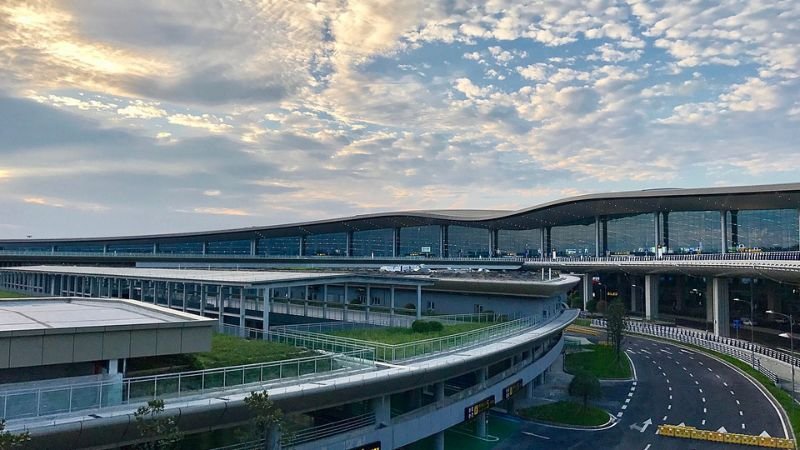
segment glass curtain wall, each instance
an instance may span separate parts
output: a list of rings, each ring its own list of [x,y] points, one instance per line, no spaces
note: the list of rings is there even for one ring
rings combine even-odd
[[[440,256],[440,226],[434,225],[430,226],[406,227],[400,228],[400,256],[431,256],[436,257]]]
[[[153,253],[153,243],[136,243],[126,244],[108,244],[108,253],[137,253],[141,254],[146,253]],[[103,251],[101,246],[99,251],[102,252]]]
[[[501,230],[498,231],[498,250],[500,255],[505,256],[541,257],[541,241],[542,229],[520,230]]]
[[[69,244],[63,245],[56,245],[56,252],[70,252],[93,253],[103,253],[103,245],[99,244]],[[152,252],[152,245],[149,247]]]
[[[479,257],[489,257],[489,233],[487,229],[452,225],[448,227],[447,235],[448,237],[448,257],[468,257],[472,258]]]
[[[653,213],[645,213],[633,216],[612,216],[608,217],[606,222],[607,232],[607,238],[606,247],[611,255],[620,255],[654,253],[655,243],[655,217]],[[590,225],[592,234],[591,245],[592,253],[594,248],[594,226]]]
[[[327,234],[306,235],[305,255],[310,256],[345,256],[347,252],[347,237],[346,233],[331,233]]]
[[[287,237],[279,237],[264,239],[259,239],[257,242],[257,254],[267,256],[299,256],[300,236],[289,236]]]
[[[798,250],[798,213],[796,209],[781,209],[779,210],[755,210],[729,211],[727,223],[728,229],[728,243],[729,251],[747,252],[760,251],[783,251]]]
[[[674,211],[668,213],[667,218],[669,237],[669,252],[677,254],[710,253],[719,253],[721,249],[721,238],[720,215],[719,211]]]
[[[594,256],[595,252],[595,226],[593,221],[591,224],[578,224],[562,226],[554,226],[551,230],[551,251],[555,251],[557,256]]]
[[[249,255],[251,242],[250,240],[234,240],[230,241],[209,241],[207,244],[207,254],[239,255]]]
[[[353,240],[352,244],[353,256],[370,257],[370,256],[381,257],[392,257],[393,233],[393,229],[375,229],[377,230],[355,231],[353,234]]]
[[[159,244],[158,249],[158,253],[171,254],[202,254],[203,248],[203,242],[186,242],[184,243],[171,243]]]

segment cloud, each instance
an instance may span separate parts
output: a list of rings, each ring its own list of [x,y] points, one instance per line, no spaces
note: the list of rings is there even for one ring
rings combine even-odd
[[[250,214],[243,210],[230,208],[208,207],[196,207],[191,210],[191,212],[200,214],[222,215],[227,216],[249,216]]]

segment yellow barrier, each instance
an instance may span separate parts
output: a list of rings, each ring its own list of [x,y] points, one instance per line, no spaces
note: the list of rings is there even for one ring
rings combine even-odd
[[[771,448],[794,449],[795,445],[794,441],[790,439],[749,435],[734,433],[725,433],[707,430],[701,430],[689,426],[671,425],[663,424],[658,426],[657,434],[664,436],[719,442],[756,446]]]

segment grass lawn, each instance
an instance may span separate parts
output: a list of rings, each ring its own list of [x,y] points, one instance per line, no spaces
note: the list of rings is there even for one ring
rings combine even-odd
[[[593,374],[600,379],[626,379],[632,376],[629,360],[623,355],[617,360],[612,347],[604,345],[593,345],[582,347],[591,351],[572,353],[565,355],[565,370],[570,373],[575,373],[581,370],[587,371]]]
[[[480,323],[465,323],[449,325],[445,325],[443,331],[427,332],[418,333],[406,328],[395,327],[354,329],[335,331],[328,333],[332,335],[388,344],[398,344],[451,335],[483,328],[495,324],[491,322],[484,322]]]
[[[519,415],[529,419],[569,425],[588,426],[599,426],[608,422],[610,416],[603,410],[589,405],[584,408],[582,404],[566,401],[558,401],[560,402],[551,403],[520,410]]]
[[[12,292],[4,291],[0,290],[0,298],[17,298],[26,297],[29,295]]]
[[[585,319],[579,318],[574,321],[575,326],[576,325],[578,326],[582,326],[589,327],[591,324],[591,320],[589,319]]]
[[[285,344],[269,342],[258,340],[247,340],[232,336],[215,333],[212,337],[212,348],[211,352],[181,355],[171,355],[130,360],[128,370],[139,375],[146,375],[206,369],[268,362],[310,356],[315,356],[315,352]]]

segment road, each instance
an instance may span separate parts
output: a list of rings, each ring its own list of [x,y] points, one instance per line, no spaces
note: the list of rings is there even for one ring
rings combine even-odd
[[[774,437],[786,437],[780,414],[764,394],[748,379],[730,367],[706,355],[665,343],[630,336],[626,337],[625,350],[634,364],[637,380],[628,382],[604,383],[601,405],[619,419],[613,427],[604,430],[590,431],[557,428],[526,422],[522,423],[518,432],[494,449],[560,449],[581,450],[611,449],[628,450],[632,449],[655,450],[712,449],[727,448],[724,444],[667,437],[656,435],[658,424],[683,424],[706,430],[718,430],[723,426],[725,431],[757,435],[765,432]],[[751,447],[736,445],[743,449]]]

